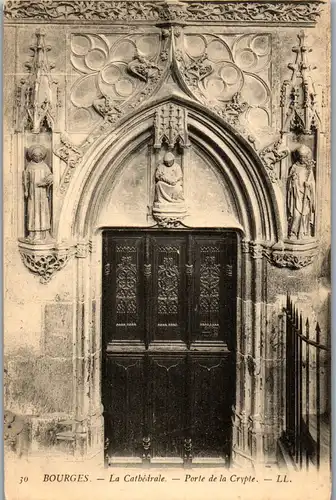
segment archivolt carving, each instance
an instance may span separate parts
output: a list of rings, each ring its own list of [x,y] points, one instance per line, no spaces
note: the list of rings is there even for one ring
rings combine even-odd
[[[63,176],[61,180],[60,189],[61,193],[65,192],[74,172],[76,166],[81,160],[84,153],[81,149],[71,143],[71,141],[64,136],[62,136],[60,145],[55,149],[54,153],[63,160],[67,164],[66,169]]]
[[[286,158],[289,154],[289,150],[283,143],[282,136],[280,139],[262,149],[259,153],[261,159],[267,170],[267,172],[272,182],[276,182],[278,179],[278,173],[275,169],[276,165],[282,160]]]
[[[170,4],[162,1],[155,2],[151,1],[131,2],[123,0],[96,2],[88,0],[51,0],[47,2],[39,0],[12,0],[6,2],[4,9],[5,19],[10,20],[35,20],[50,22],[78,20],[77,21],[123,22],[132,21],[175,21],[182,20],[186,23],[191,23],[209,21],[217,23],[255,23],[266,22],[270,24],[276,24],[283,25],[295,23],[306,24],[314,24],[320,14],[321,8],[321,1],[304,1],[300,2],[292,1],[248,2],[234,1],[221,3],[203,2],[178,2]]]

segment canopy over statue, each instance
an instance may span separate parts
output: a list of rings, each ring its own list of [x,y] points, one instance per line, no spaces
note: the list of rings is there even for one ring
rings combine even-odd
[[[169,152],[164,155],[163,163],[161,163],[157,166],[155,174],[155,192],[153,208],[153,214],[154,218],[159,219],[169,218],[178,220],[182,218],[186,215],[186,209],[183,191],[183,175],[181,167],[175,160],[173,153]]]

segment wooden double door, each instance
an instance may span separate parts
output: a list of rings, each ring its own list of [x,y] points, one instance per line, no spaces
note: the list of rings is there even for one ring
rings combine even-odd
[[[103,235],[103,290],[102,305],[103,327],[103,369],[102,378],[106,455],[112,464],[122,460],[152,463],[206,463],[210,461],[229,464],[231,448],[232,414],[235,392],[236,287],[237,283],[237,235],[233,232],[148,231],[106,230]]]

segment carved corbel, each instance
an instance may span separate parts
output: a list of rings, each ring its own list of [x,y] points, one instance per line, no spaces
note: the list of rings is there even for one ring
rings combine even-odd
[[[271,263],[278,267],[282,268],[286,267],[292,269],[300,269],[309,265],[313,262],[316,254],[310,255],[300,255],[296,253],[289,253],[284,251],[282,252],[272,252],[268,257]]]
[[[29,244],[24,239],[19,242],[19,251],[23,262],[29,271],[38,276],[39,276],[41,284],[45,284],[49,282],[56,272],[64,268],[74,254],[74,249],[68,246],[46,245]]]
[[[297,244],[292,244],[289,242],[283,243],[279,242],[271,248],[269,248],[265,255],[269,262],[276,267],[283,268],[295,269],[297,270],[312,264],[317,254],[318,249],[318,245],[316,241],[309,242],[311,243]]]
[[[305,242],[301,244],[296,244],[288,241],[284,242],[279,242],[270,247],[267,243],[244,240],[243,239],[241,249],[243,254],[250,254],[253,259],[261,259],[265,257],[272,265],[282,268],[300,269],[309,265],[313,262],[316,256],[318,244],[315,240],[309,242]]]

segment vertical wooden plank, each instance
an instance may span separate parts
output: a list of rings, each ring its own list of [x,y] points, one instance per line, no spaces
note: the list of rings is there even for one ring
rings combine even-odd
[[[162,458],[173,457],[182,459],[183,453],[183,443],[185,420],[185,384],[186,380],[185,367],[185,356],[167,353],[163,354],[159,353],[151,356],[151,363],[152,383],[153,391],[151,392],[153,421],[152,424],[153,433],[152,442],[152,456],[156,458]]]
[[[142,436],[143,416],[140,409],[143,401],[143,362],[141,356],[124,356],[114,355],[107,358],[106,385],[106,397],[104,402],[105,412],[105,420],[106,436],[109,440],[109,456],[115,456],[134,457],[139,458],[141,454],[142,442]],[[133,389],[137,386],[137,390]]]

